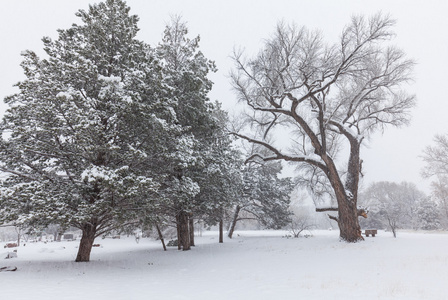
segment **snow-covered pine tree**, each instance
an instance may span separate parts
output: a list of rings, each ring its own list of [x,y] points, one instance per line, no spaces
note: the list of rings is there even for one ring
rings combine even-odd
[[[221,130],[214,130],[213,135],[209,136],[210,141],[204,145],[200,167],[194,173],[201,190],[194,200],[194,216],[204,221],[207,225],[212,226],[223,223],[227,217],[227,213],[233,206],[242,193],[242,186],[243,178],[242,167],[243,163],[241,153],[232,146],[232,140],[225,129],[228,123],[227,115],[218,109],[214,114],[219,122]],[[223,242],[223,232],[220,232],[220,242]],[[223,230],[223,225],[219,227]]]
[[[286,225],[290,222],[291,213],[289,212],[290,196],[294,186],[290,177],[282,178],[280,176],[282,170],[281,161],[264,163],[250,162],[246,164],[243,173],[243,192],[240,196],[234,210],[231,224],[228,235],[231,238],[233,234],[237,221],[247,218],[256,220],[264,227],[278,229]],[[246,217],[241,217],[242,212],[246,214]]]
[[[58,30],[58,39],[43,38],[44,48],[48,58],[41,59],[33,51],[25,51],[22,66],[27,79],[17,84],[20,92],[4,99],[9,106],[0,128],[3,138],[0,144],[1,165],[0,170],[11,175],[4,181],[1,193],[1,221],[36,226],[45,226],[51,223],[74,226],[82,230],[82,237],[76,261],[89,261],[91,248],[95,238],[117,227],[136,221],[140,214],[150,215],[157,198],[155,194],[160,183],[164,181],[163,173],[158,171],[167,166],[167,161],[185,160],[192,139],[184,134],[170,105],[169,92],[162,79],[161,68],[152,49],[144,43],[136,39],[138,16],[128,14],[130,9],[122,0],[109,0],[89,7],[88,11],[81,10],[76,14],[82,22],[66,30]]]
[[[206,76],[216,70],[214,62],[207,59],[199,49],[199,36],[191,40],[188,36],[188,29],[185,22],[179,17],[174,17],[166,28],[162,41],[157,48],[157,54],[161,62],[164,84],[170,87],[169,96],[178,123],[183,129],[183,135],[191,140],[188,156],[180,160],[179,164],[170,169],[163,191],[170,203],[164,209],[164,213],[175,217],[178,228],[179,249],[189,250],[191,242],[189,238],[191,229],[188,225],[194,216],[198,217],[213,214],[222,209],[233,195],[224,191],[230,189],[228,183],[232,173],[234,156],[229,137],[224,132],[224,122],[221,117],[223,113],[217,104],[210,101],[208,94],[212,87],[212,81]]]
[[[416,204],[416,212],[418,223],[418,228],[424,230],[436,230],[441,228],[440,219],[439,220],[440,214],[440,210],[437,203],[430,198],[426,197],[421,199]]]

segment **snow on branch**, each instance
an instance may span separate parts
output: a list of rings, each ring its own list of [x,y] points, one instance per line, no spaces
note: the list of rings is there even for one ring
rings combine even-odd
[[[0,167],[0,171],[3,172],[8,173],[24,178],[34,181],[35,180],[37,180],[37,177],[34,176],[29,174],[25,174],[25,173],[10,169],[2,167]]]
[[[341,134],[342,134],[348,138],[350,140],[356,140],[359,144],[364,138],[364,136],[359,134],[354,131],[349,127],[344,124],[341,123],[333,120],[328,120],[328,124],[333,126],[337,128]]]
[[[251,138],[241,134],[235,132],[231,132],[231,134],[255,144],[261,145],[269,150],[274,153],[274,156],[266,157],[258,153],[254,154],[245,161],[249,161],[257,157],[265,161],[278,160],[282,159],[286,161],[304,162],[316,166],[326,172],[327,172],[327,168],[325,164],[321,161],[319,156],[315,155],[292,156],[286,155],[282,153],[277,149],[271,145],[265,142]]]

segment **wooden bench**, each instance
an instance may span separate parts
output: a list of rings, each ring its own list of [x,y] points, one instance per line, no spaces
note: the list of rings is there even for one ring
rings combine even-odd
[[[369,236],[371,233],[372,237],[375,237],[376,233],[377,235],[377,230],[375,229],[368,229],[364,231],[366,232],[365,233],[366,237],[370,237]]]

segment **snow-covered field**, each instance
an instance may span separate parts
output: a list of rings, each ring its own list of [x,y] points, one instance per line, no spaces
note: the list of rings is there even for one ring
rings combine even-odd
[[[202,237],[196,237],[196,246],[193,250],[184,252],[171,247],[165,253],[158,241],[143,239],[137,244],[133,238],[95,240],[102,246],[93,249],[90,263],[74,263],[78,241],[28,244],[18,248],[18,258],[4,259],[9,249],[0,249],[0,267],[11,265],[19,267],[16,272],[0,272],[0,299],[31,299],[35,300],[72,299],[197,299],[388,299],[448,299],[448,233],[398,233],[398,238],[394,239],[391,233],[381,232],[374,238],[366,238],[365,242],[350,244],[338,242],[338,231],[313,231],[313,238],[283,239],[284,231],[239,231],[232,240],[226,239],[224,244],[218,244],[216,232],[205,232]]]

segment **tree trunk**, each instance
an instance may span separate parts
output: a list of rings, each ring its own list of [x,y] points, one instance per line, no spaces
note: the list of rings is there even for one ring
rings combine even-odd
[[[89,262],[90,260],[90,255],[94,241],[96,232],[96,226],[89,223],[88,225],[87,223],[83,225],[82,232],[82,236],[79,247],[77,256],[75,261],[78,262]]]
[[[359,143],[352,143],[346,182],[345,187],[340,178],[339,173],[332,159],[326,156],[322,157],[328,168],[328,176],[336,197],[338,204],[338,217],[336,218],[340,231],[340,238],[347,242],[357,242],[364,239],[362,236],[358,218],[357,199],[357,193],[359,178]]]
[[[190,250],[191,248],[190,244],[189,223],[189,214],[184,211],[181,211],[178,216],[178,250],[182,249],[184,251]]]
[[[21,229],[20,229],[16,227],[17,235],[18,235],[17,238],[17,244],[18,248],[20,246],[21,234]]]
[[[349,137],[350,145],[350,153],[345,185],[345,201],[338,201],[339,209],[339,216],[340,238],[348,242],[356,242],[364,239],[362,236],[362,232],[359,223],[358,215],[357,198],[358,194],[359,178],[361,170],[360,155],[360,141]],[[343,204],[341,208],[341,204]]]
[[[177,215],[176,216],[176,220],[177,238],[178,250],[181,250],[182,248],[181,242],[182,238],[181,237],[182,233],[181,228],[181,215],[179,214]]]
[[[219,223],[219,243],[223,243],[223,219],[221,219]]]
[[[190,242],[190,246],[195,246],[194,237],[194,220],[191,214],[190,215],[189,222],[189,226]]]
[[[58,232],[57,235],[57,241],[60,242],[62,238],[63,232]]]
[[[185,251],[190,250],[191,248],[190,243],[189,224],[189,217],[187,213],[183,212],[182,217],[181,236],[182,234],[182,250]]]
[[[241,209],[241,206],[239,205],[237,205],[235,210],[234,215],[232,220],[231,225],[229,229],[228,237],[231,238],[232,238],[234,230],[235,230],[236,225],[238,218],[239,213]]]
[[[396,222],[392,221],[391,218],[387,217],[389,225],[392,231],[394,238],[396,238],[396,228],[397,230]]]
[[[161,240],[164,251],[168,251],[167,250],[164,240],[162,233],[158,225],[159,224],[156,224],[156,228],[158,233],[159,239]]]
[[[338,223],[340,231],[340,238],[347,242],[357,242],[364,239],[361,234],[361,229],[359,223],[357,211],[356,207],[353,208],[347,201],[342,201],[339,205],[338,218]]]

